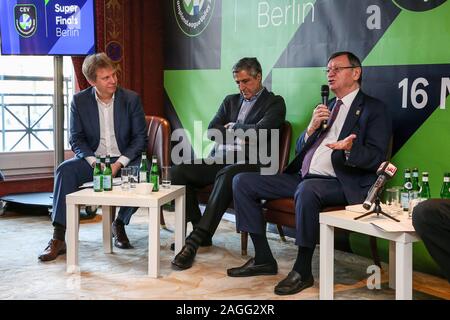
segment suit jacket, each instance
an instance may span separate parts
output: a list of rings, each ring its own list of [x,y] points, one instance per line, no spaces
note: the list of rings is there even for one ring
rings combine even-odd
[[[234,130],[241,129],[245,133],[249,130],[255,130],[259,138],[259,129],[280,129],[285,120],[286,110],[284,99],[280,96],[276,95],[264,88],[257,100],[248,113],[243,123],[236,123],[233,128]],[[210,123],[207,129],[218,129],[222,134],[222,142],[226,141],[225,136],[226,130],[223,126],[230,122],[236,122],[244,98],[240,93],[226,96],[217,113]],[[266,154],[270,155],[271,138],[269,130],[267,137],[266,145],[268,150]],[[250,148],[246,147],[246,159],[249,159],[249,152]],[[208,139],[212,138],[211,132],[208,132]],[[214,156],[214,148],[210,156]],[[259,145],[263,142],[258,141]]]
[[[135,92],[118,87],[115,93],[114,106],[114,127],[115,135],[120,153],[129,158],[131,162],[139,157],[145,148],[147,143],[146,127],[145,116],[140,98]],[[84,158],[90,156],[95,156],[94,152],[98,148],[100,140],[100,133],[99,114],[97,102],[95,96],[95,88],[91,87],[74,95],[71,105],[70,130],[70,143],[73,151],[78,158]]]
[[[341,184],[347,200],[349,204],[353,204],[362,203],[365,198],[370,187],[377,180],[376,171],[380,164],[386,160],[390,140],[392,133],[392,124],[390,114],[386,105],[379,100],[365,94],[360,90],[354,100],[350,108],[339,136],[338,140],[341,140],[353,133],[357,135],[347,160],[343,150],[333,150],[331,158],[333,167],[337,177]],[[305,138],[306,129],[298,139],[296,145],[296,156],[286,169],[285,173],[292,173],[301,171],[301,164],[306,153],[319,136],[321,129],[317,129],[305,142]],[[334,105],[335,98],[329,102],[329,105]]]

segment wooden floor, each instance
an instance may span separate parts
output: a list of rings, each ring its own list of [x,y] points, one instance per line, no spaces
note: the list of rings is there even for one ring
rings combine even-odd
[[[51,224],[47,216],[8,213],[0,218],[3,241],[7,240],[0,250],[0,299],[164,299],[177,300],[192,299],[249,300],[258,299],[317,300],[319,295],[319,246],[315,252],[313,259],[313,273],[316,280],[314,286],[295,295],[281,297],[273,293],[274,286],[287,275],[296,256],[296,247],[291,238],[285,243],[280,241],[276,234],[269,234],[270,245],[279,265],[279,274],[274,276],[263,276],[248,278],[228,278],[225,269],[241,265],[249,258],[240,256],[240,236],[236,233],[234,222],[222,221],[210,248],[201,248],[192,269],[182,271],[172,271],[170,264],[173,254],[168,248],[173,240],[173,213],[165,213],[168,230],[161,230],[161,277],[157,279],[147,277],[147,252],[148,238],[146,218],[140,211],[133,218],[127,232],[134,248],[130,250],[115,249],[114,254],[104,254],[102,250],[101,229],[101,216],[82,224],[80,228],[80,274],[74,275],[65,273],[65,256],[60,256],[57,260],[46,263],[39,262],[37,257],[51,237],[52,231]],[[387,275],[383,273],[381,290],[369,290],[366,285],[367,277],[366,269],[372,262],[368,259],[336,250],[335,257],[335,299],[357,299],[370,300],[395,299],[395,292],[387,287]],[[420,300],[431,299],[450,299],[450,284],[444,279],[420,273],[414,271],[414,299]],[[254,254],[249,243],[249,255]]]

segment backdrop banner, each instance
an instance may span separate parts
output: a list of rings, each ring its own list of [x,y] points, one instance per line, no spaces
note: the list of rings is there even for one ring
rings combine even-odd
[[[414,168],[429,172],[432,197],[439,197],[444,172],[450,171],[450,103],[448,99],[450,84],[450,0],[264,0],[167,0],[165,4],[165,61],[164,84],[166,95],[165,109],[173,125],[185,128],[192,138],[200,123],[204,131],[226,94],[237,92],[230,70],[235,62],[245,56],[256,56],[262,64],[264,84],[268,89],[284,97],[287,105],[287,119],[293,124],[293,142],[306,127],[311,117],[313,108],[320,102],[320,86],[326,83],[325,66],[329,55],[336,51],[352,51],[361,59],[363,66],[363,91],[384,101],[388,106],[393,118],[394,138],[392,162],[400,169],[389,185],[402,185],[404,168]],[[205,155],[208,150],[204,145],[193,144],[193,149],[197,156]]]

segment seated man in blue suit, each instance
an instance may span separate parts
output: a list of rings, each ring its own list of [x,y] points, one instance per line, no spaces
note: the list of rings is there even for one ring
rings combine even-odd
[[[391,121],[387,107],[380,101],[361,92],[362,68],[359,59],[351,52],[337,52],[330,56],[326,70],[329,86],[337,97],[328,103],[332,110],[321,104],[315,108],[309,125],[297,141],[296,148],[297,155],[284,173],[272,176],[264,176],[257,173],[241,173],[233,178],[233,194],[238,230],[249,232],[255,248],[255,256],[240,267],[227,269],[228,277],[242,277],[277,274],[278,268],[267,241],[264,219],[261,210],[261,199],[273,199],[291,197],[295,199],[296,225],[296,244],[298,248],[298,255],[292,270],[284,280],[277,284],[274,291],[279,295],[293,294],[313,285],[314,281],[311,269],[312,256],[319,237],[319,214],[323,207],[330,206],[362,203],[370,187],[376,179],[376,171],[381,162],[385,161],[391,134]],[[324,120],[329,122],[325,129],[322,125]]]
[[[50,261],[66,251],[65,237],[66,223],[66,203],[65,198],[67,194],[77,191],[80,185],[93,180],[93,169],[97,156],[111,155],[112,171],[113,176],[117,175],[122,167],[129,165],[138,165],[140,161],[140,156],[146,145],[146,127],[145,116],[139,96],[134,92],[118,87],[115,64],[103,52],[86,57],[83,63],[82,70],[91,87],[74,95],[71,105],[70,116],[70,143],[75,157],[65,161],[59,165],[56,171],[54,186],[52,221],[54,228],[53,236],[45,250],[39,256],[40,261]],[[134,210],[130,208],[121,208],[117,217],[113,224],[113,234],[115,238],[115,246],[121,248],[130,248],[131,246],[125,232],[124,224],[128,224]]]

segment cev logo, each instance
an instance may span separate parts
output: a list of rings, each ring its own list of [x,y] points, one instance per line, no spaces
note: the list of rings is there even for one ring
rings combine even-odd
[[[447,1],[448,0],[393,0],[394,3],[401,8],[404,9],[417,12],[426,11],[433,9],[441,5]]]
[[[21,37],[27,38],[33,36],[37,29],[37,22],[36,7],[31,4],[17,4],[14,8],[14,18],[15,26],[16,30]]]
[[[175,18],[178,25],[182,32],[188,36],[192,37],[200,35],[206,28],[208,26],[214,11],[215,4],[215,0],[173,0],[173,6]]]

